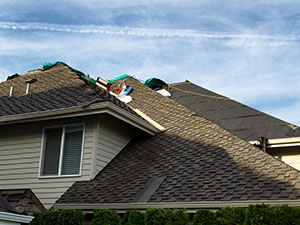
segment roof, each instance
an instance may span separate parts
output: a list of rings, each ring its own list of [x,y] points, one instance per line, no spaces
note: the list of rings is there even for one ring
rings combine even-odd
[[[32,216],[27,216],[19,214],[4,198],[0,195],[0,224],[26,224],[30,223],[33,218]]]
[[[199,202],[206,201],[210,202],[223,201],[278,200],[295,200],[300,198],[300,176],[298,171],[269,155],[201,116],[195,116],[195,113],[172,99],[166,98],[132,78],[128,78],[123,81],[133,87],[131,106],[139,109],[166,128],[168,130],[151,137],[137,138],[122,150],[91,182],[75,182],[61,197],[56,203],[54,207],[58,208],[64,205],[88,205],[110,203],[138,203],[144,200],[148,203],[163,202]]]
[[[114,104],[137,116],[135,112],[125,104],[107,92],[98,88],[86,79],[83,73],[73,69],[64,63],[58,62],[44,70],[38,69],[4,82],[0,83],[0,120],[2,117],[48,111],[52,110],[63,109],[82,105],[92,101],[106,101]],[[25,82],[31,79],[36,79],[37,81],[31,84],[29,94],[25,94],[27,84]],[[8,97],[12,86],[13,88],[13,95]]]
[[[0,194],[0,212],[15,213],[17,213],[17,211],[3,198]]]
[[[260,135],[270,139],[296,137],[300,137],[300,128],[294,125],[247,106],[236,101],[228,98],[196,85],[188,81],[170,85],[171,98],[175,100],[189,109],[195,112],[195,114],[208,119],[222,127],[241,138],[248,141],[252,141],[257,140]]]
[[[45,208],[39,200],[35,195],[30,189],[18,189],[14,190],[10,189],[11,190],[0,190],[0,194],[9,204],[15,208],[18,213],[25,213],[28,215],[32,215],[34,211],[35,212],[41,212],[47,209],[45,209]]]

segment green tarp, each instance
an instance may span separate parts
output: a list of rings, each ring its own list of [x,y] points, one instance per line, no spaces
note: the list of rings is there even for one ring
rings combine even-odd
[[[159,88],[161,88],[167,85],[167,83],[166,83],[160,79],[156,78],[149,78],[151,79],[147,79],[144,84],[150,88],[154,89]]]

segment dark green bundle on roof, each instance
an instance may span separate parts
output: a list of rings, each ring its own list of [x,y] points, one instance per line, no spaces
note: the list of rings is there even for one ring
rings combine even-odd
[[[160,79],[156,78],[150,78],[146,80],[144,84],[150,88],[152,89],[161,88],[167,85],[167,83],[166,83]]]

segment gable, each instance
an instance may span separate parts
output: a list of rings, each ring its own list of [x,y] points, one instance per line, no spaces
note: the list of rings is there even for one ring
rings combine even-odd
[[[30,189],[19,189],[15,190],[0,190],[0,195],[1,195],[16,209],[18,213],[25,213],[28,215],[32,215],[34,211],[35,212],[41,212],[45,210],[45,208],[39,200],[35,195]]]

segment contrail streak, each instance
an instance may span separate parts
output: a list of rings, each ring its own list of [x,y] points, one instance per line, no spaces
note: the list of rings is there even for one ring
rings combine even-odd
[[[19,30],[37,30],[53,32],[79,33],[84,34],[102,34],[107,35],[128,36],[147,37],[170,38],[184,38],[207,39],[236,39],[259,40],[288,41],[300,41],[300,36],[294,36],[270,35],[242,34],[220,33],[214,33],[202,31],[191,30],[175,29],[168,29],[146,28],[123,27],[113,26],[106,26],[84,25],[63,25],[44,23],[22,23],[4,22],[0,22],[0,29]]]

